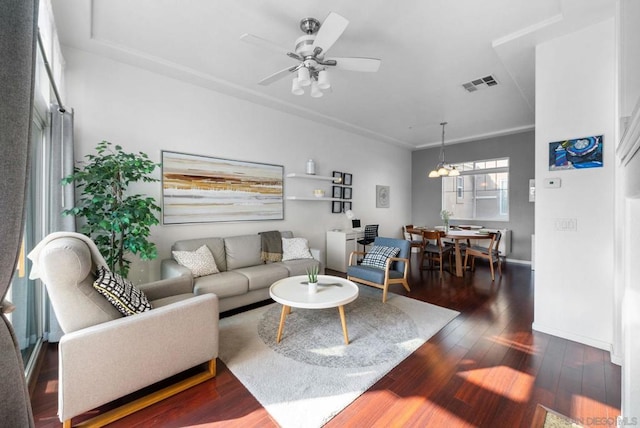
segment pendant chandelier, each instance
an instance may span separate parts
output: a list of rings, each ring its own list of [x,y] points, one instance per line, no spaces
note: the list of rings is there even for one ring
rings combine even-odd
[[[445,125],[449,122],[443,122],[439,124],[442,126],[442,138],[440,154],[439,162],[433,170],[429,172],[428,177],[431,178],[436,178],[444,176],[459,176],[460,173],[455,167],[445,163],[445,152],[444,148],[445,134]]]

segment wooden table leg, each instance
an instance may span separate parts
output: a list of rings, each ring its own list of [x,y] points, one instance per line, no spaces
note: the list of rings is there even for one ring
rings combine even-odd
[[[288,306],[283,305],[278,329],[277,338],[277,342],[278,344],[281,340],[283,330],[286,317],[290,312],[290,307]]]
[[[461,256],[459,241],[458,239],[454,239],[455,243],[455,249],[456,269],[456,276],[458,277],[462,277],[463,275]]]
[[[338,308],[341,320],[343,333],[345,342],[345,344],[349,345],[348,333],[346,324],[346,320],[345,316],[344,307],[345,306],[341,305]]]

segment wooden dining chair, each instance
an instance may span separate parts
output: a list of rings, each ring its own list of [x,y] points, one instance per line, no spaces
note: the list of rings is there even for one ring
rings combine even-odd
[[[492,281],[495,280],[494,263],[498,263],[498,269],[500,277],[502,276],[501,261],[499,251],[499,246],[502,234],[500,231],[490,232],[491,238],[488,248],[476,245],[469,246],[466,250],[465,254],[464,263],[465,271],[467,267],[468,258],[471,257],[471,270],[475,271],[475,258],[478,257],[486,259],[489,261]]]
[[[422,269],[425,269],[424,263],[425,259],[429,262],[429,268],[433,268],[435,262],[439,264],[440,280],[443,276],[443,269],[444,257],[448,255],[449,269],[450,274],[452,265],[451,258],[453,247],[449,245],[445,245],[441,239],[444,234],[442,231],[430,230],[422,230],[423,242],[423,250],[420,265]]]
[[[419,253],[422,254],[424,250],[424,242],[422,236],[422,231],[414,228],[415,227],[411,224],[403,226],[403,230],[405,234],[405,238],[410,242],[411,249],[415,248],[419,248]]]

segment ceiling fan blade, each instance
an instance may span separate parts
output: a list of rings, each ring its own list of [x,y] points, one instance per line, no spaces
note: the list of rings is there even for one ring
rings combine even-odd
[[[297,65],[296,66],[288,67],[273,74],[261,80],[258,84],[266,86],[272,83],[285,77],[296,70],[301,66]]]
[[[265,48],[278,53],[282,53],[286,55],[290,50],[275,43],[260,37],[251,34],[245,33],[240,36],[240,40],[256,46],[261,48]]]
[[[320,27],[316,35],[313,45],[314,53],[317,48],[321,48],[321,53],[326,53],[343,33],[350,22],[340,15],[334,12],[330,12]]]
[[[343,58],[334,57],[324,60],[326,61],[335,60],[336,62],[335,67],[338,69],[351,71],[370,72],[377,72],[381,64],[381,60],[374,58],[348,57]]]

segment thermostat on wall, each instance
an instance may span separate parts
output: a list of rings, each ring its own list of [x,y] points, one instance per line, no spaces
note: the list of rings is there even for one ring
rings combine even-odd
[[[561,186],[561,179],[559,178],[545,178],[544,181],[544,187],[547,188],[560,188]]]

